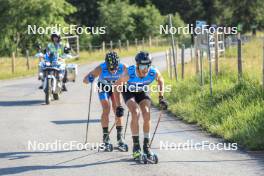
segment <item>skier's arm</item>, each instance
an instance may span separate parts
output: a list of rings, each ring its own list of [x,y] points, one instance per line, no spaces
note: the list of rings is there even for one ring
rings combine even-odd
[[[83,80],[83,83],[88,84],[89,82],[88,78],[90,77],[88,76],[92,76],[94,78],[98,77],[101,73],[102,70],[100,66],[97,66],[97,67],[86,75]]]

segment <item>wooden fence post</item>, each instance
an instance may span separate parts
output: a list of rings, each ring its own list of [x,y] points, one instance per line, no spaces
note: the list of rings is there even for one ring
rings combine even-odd
[[[238,47],[237,45],[238,59],[238,79],[241,80],[242,78],[243,71],[242,66],[242,50],[241,46],[242,48],[242,43],[240,37],[237,41]]]
[[[121,40],[118,40],[118,44],[119,52],[121,52],[121,46],[122,48]]]
[[[102,51],[105,52],[105,42],[103,40],[102,45]]]
[[[185,69],[184,70],[185,62],[184,64],[185,60],[185,57],[184,59],[185,55],[185,46],[186,45],[182,44],[181,58],[182,72],[182,79],[184,79],[184,75]]]
[[[152,45],[152,39],[150,35],[149,37],[149,47],[153,46]]]
[[[170,66],[171,68],[170,64],[169,51],[166,50],[165,57],[166,55],[166,62],[167,66],[168,76],[170,76]]]
[[[27,62],[26,63],[28,71],[29,69],[30,71],[30,67],[29,56],[29,52],[30,51],[26,50],[26,58]]]
[[[173,68],[173,63],[172,65],[173,61],[172,62],[173,58],[172,48],[170,48],[169,51],[169,58],[170,72],[170,79],[174,78],[173,77],[173,70],[172,72]]]
[[[128,51],[129,48],[129,40],[126,41],[127,49]]]
[[[218,46],[218,32],[215,32],[215,71],[216,77],[218,75],[219,71],[219,61]]]
[[[12,57],[11,61],[12,69],[12,73],[16,72],[15,71],[15,52],[12,52]]]
[[[199,50],[200,52],[199,51],[200,59],[200,82],[203,87],[204,84],[203,71],[203,53],[202,52],[204,51]]]
[[[193,45],[191,45],[190,49],[191,61],[192,63],[193,59]]]
[[[263,60],[262,73],[262,84],[264,90],[264,37],[263,40]]]
[[[110,49],[112,52],[113,48],[113,43],[111,39],[110,44]]]
[[[144,51],[145,40],[143,37],[142,42],[142,47]]]
[[[92,50],[92,46],[90,42],[88,46],[89,47],[89,51],[91,54]]]
[[[139,39],[135,38],[135,42],[136,50],[138,50],[138,40]]]
[[[213,87],[212,72],[212,60],[210,48],[209,33],[207,35],[207,41],[208,45],[207,48],[208,46],[207,50],[207,54],[209,62],[209,70],[210,84],[210,94],[212,97],[213,93]]]
[[[79,59],[80,51],[79,38],[78,34],[77,36],[77,55],[78,55],[77,59]]]
[[[199,72],[199,53],[197,43],[197,36],[195,36],[194,39],[194,47],[195,61],[195,66],[196,74],[200,73]]]

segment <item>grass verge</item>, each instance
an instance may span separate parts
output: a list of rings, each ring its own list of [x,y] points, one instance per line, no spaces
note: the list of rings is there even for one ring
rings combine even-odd
[[[232,48],[227,51],[226,59],[220,59],[220,71],[217,77],[214,72],[213,81],[213,96],[210,95],[209,86],[208,61],[204,59],[205,71],[205,85],[201,86],[199,82],[199,77],[195,73],[195,64],[193,63],[186,64],[186,79],[177,82],[168,78],[167,73],[163,73],[166,84],[172,84],[172,91],[164,94],[170,105],[169,110],[178,117],[189,123],[197,123],[204,129],[212,134],[219,136],[227,140],[227,141],[236,142],[240,145],[250,150],[264,150],[264,91],[261,84],[262,54],[262,42],[256,39],[243,45],[243,63],[244,73],[242,81],[238,81],[236,67],[236,49]],[[157,99],[156,95],[152,95],[154,102],[157,103]]]

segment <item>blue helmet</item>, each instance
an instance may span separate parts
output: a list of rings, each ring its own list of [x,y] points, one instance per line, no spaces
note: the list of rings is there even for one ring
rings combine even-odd
[[[135,59],[136,63],[142,65],[151,65],[152,62],[151,55],[147,52],[140,51],[136,56]]]
[[[108,52],[105,57],[105,61],[107,65],[107,67],[111,70],[116,70],[118,68],[119,62],[119,58],[116,52],[112,51],[110,52]]]

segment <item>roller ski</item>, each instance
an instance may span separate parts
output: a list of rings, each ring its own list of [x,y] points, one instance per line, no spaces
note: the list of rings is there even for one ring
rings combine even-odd
[[[154,153],[153,153],[149,147],[144,147],[144,150],[142,158],[144,164],[157,164],[158,162],[158,156]]]
[[[149,139],[147,138],[144,139],[143,152],[141,152],[140,146],[138,144],[134,145],[133,152],[133,156],[134,160],[141,162],[139,163],[150,164],[157,164],[158,162],[158,158],[156,154],[151,151],[150,146]]]
[[[104,143],[99,147],[99,151],[112,152],[113,150],[113,146],[110,142],[109,136],[108,135],[104,135]]]
[[[117,142],[117,146],[116,149],[122,152],[128,152],[128,146],[125,142],[124,144],[124,140],[122,139],[121,139]]]
[[[113,150],[113,145],[111,143],[107,142],[108,143],[103,143],[103,145],[99,147],[99,151],[112,152]]]
[[[113,150],[113,145],[110,143],[105,143],[104,146],[104,151],[107,152],[112,152]]]

